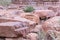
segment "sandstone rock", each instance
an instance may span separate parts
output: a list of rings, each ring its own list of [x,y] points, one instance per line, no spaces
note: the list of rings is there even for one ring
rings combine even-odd
[[[14,37],[23,36],[30,30],[27,30],[28,26],[24,24],[22,23],[24,22],[3,22],[5,23],[0,23],[0,37]],[[25,30],[26,30],[26,31],[25,32]],[[22,32],[23,32],[23,33],[22,34]]]
[[[42,30],[42,25],[36,25],[36,27],[30,31],[34,33],[35,31],[37,33]]]
[[[44,31],[46,36],[45,36],[47,40],[57,39],[55,38],[58,37],[58,32],[60,32],[60,16],[55,16],[57,17],[54,17],[44,22],[44,25],[43,23],[42,27]],[[53,31],[50,31],[51,30]]]
[[[35,33],[30,33],[27,35],[27,39],[30,40],[38,40],[38,35]]]
[[[43,16],[47,16],[47,12],[46,14],[45,10],[34,10],[36,11],[32,12],[40,17]]]
[[[22,13],[20,16],[27,19],[35,22],[38,23],[40,22],[39,17],[33,14],[29,13]]]
[[[16,5],[11,5],[6,8],[11,9],[18,9],[20,7]]]
[[[57,15],[52,10],[35,10],[33,13],[33,14],[38,15],[39,17],[43,19],[45,18],[46,19],[47,18],[53,17]],[[47,17],[45,18],[45,17]]]
[[[24,12],[23,10],[0,10],[0,17],[2,17],[13,18],[16,16],[20,16],[21,13],[25,13]]]
[[[2,6],[0,6],[0,11],[2,9],[3,11],[4,7]]]
[[[42,40],[44,36],[42,30],[42,25],[36,25],[36,27],[30,31],[32,32],[30,33],[37,33],[39,38],[39,40]]]
[[[13,20],[6,18],[4,18],[0,17],[0,23],[7,22],[17,22],[19,20]]]
[[[44,22],[43,27],[44,31],[53,30],[60,31],[60,16],[55,16],[57,17],[54,17]]]
[[[17,38],[5,38],[5,40],[27,40],[21,37]]]
[[[0,22],[18,22],[16,21],[21,22],[26,22],[27,24],[28,26],[29,24],[29,28],[32,29],[36,26],[36,22],[32,21],[29,20],[18,16],[13,17],[15,18],[7,17],[9,18],[3,17],[0,18]]]
[[[0,40],[5,40],[5,38],[4,37],[0,37]]]
[[[2,27],[6,27],[4,25],[6,25],[7,26],[7,28],[9,28],[11,24],[11,25],[17,23],[18,25],[16,25],[12,27],[16,27],[17,26],[18,27],[18,29],[13,30],[14,31],[16,32],[16,35],[20,35],[21,34],[23,37],[25,37],[27,33],[28,34],[30,32],[30,30],[34,29],[36,25],[36,23],[32,21],[29,20],[24,18],[21,18],[21,17],[15,17],[14,19],[10,19],[10,18],[0,18],[0,24],[2,24]],[[20,27],[18,27],[18,25],[20,25]],[[9,31],[8,29],[6,29],[7,31]],[[6,37],[10,37],[10,35]],[[17,22],[20,22],[20,23],[17,23]],[[14,22],[12,23],[12,22]],[[24,27],[22,28],[22,27]],[[20,27],[21,27],[21,28]],[[5,30],[5,29],[4,30]],[[11,29],[12,30],[12,29]],[[4,32],[4,31],[3,32]],[[4,35],[3,35],[4,36]],[[5,35],[6,36],[6,35]]]
[[[58,13],[57,16],[60,16],[60,10],[56,13]]]
[[[52,11],[57,12],[57,10],[59,6],[51,6],[47,8],[50,10],[54,10]]]
[[[35,29],[36,23],[36,22],[30,20],[20,17],[16,17],[12,20],[16,20],[24,22],[28,22],[29,26],[30,24],[29,28],[31,31],[34,27]]]

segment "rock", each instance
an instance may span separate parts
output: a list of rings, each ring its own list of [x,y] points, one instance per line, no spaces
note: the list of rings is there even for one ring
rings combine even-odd
[[[27,36],[27,40],[38,40],[38,34],[34,33],[29,33]]]
[[[50,30],[53,30],[60,31],[60,16],[55,16],[57,17],[54,17],[44,22],[43,27],[44,31],[48,32],[46,31]]]
[[[31,31],[34,27],[35,29],[36,23],[36,22],[29,20],[25,18],[20,17],[16,17],[12,20],[19,20],[17,21],[27,22],[29,24],[29,28]]]
[[[5,38],[5,40],[27,40],[21,37],[17,38]]]
[[[27,19],[35,22],[38,23],[40,22],[39,17],[33,14],[29,13],[22,13],[20,16]]]
[[[2,6],[0,6],[0,10],[3,10],[5,8]]]
[[[3,22],[5,23],[0,23],[0,37],[14,37],[23,36],[27,33],[28,33],[29,30],[27,30],[28,26],[24,24],[22,23],[24,22]],[[26,30],[26,31],[25,32],[25,30]],[[22,32],[23,32],[23,33],[22,34]]]
[[[37,33],[42,30],[42,25],[36,25],[36,27],[30,31],[33,33]]]
[[[17,22],[19,20],[11,20],[13,19],[4,18],[0,17],[0,23],[7,22]]]
[[[8,33],[6,33],[7,35],[3,34],[1,36],[4,36],[4,37],[15,37],[15,36],[13,36],[13,34],[11,34],[12,36],[11,36],[8,34],[9,33],[8,31],[10,31],[10,28],[9,28],[10,27],[10,25],[13,25],[14,28],[18,27],[17,29],[13,30],[14,31],[16,32],[16,35],[18,35],[19,36],[22,35],[24,38],[30,32],[30,30],[32,30],[33,28],[35,28],[36,25],[36,23],[32,21],[28,20],[29,19],[21,18],[21,17],[16,17],[14,19],[11,19],[11,18],[0,18],[0,24],[2,27],[1,29],[4,28],[5,26],[7,26],[7,29],[6,30],[8,30],[8,31],[5,31],[8,32]],[[16,25],[16,23],[18,24]],[[14,25],[16,25],[15,27]],[[3,31],[4,32],[5,29]],[[7,35],[9,35],[9,36],[7,36]],[[11,32],[14,33],[14,32]],[[15,24],[13,25],[13,24]],[[12,29],[11,30],[12,31]],[[18,23],[17,23],[18,22]],[[20,27],[21,27],[21,28]],[[9,30],[8,30],[9,29]]]
[[[45,19],[50,18],[56,16],[56,14],[51,10],[36,10],[32,13],[38,16],[42,19]]]
[[[30,26],[34,26],[35,28],[36,22],[32,21],[29,20],[18,16],[13,17],[15,18],[7,17],[9,18],[4,17],[0,17],[0,22],[17,22],[15,21],[22,22],[27,22],[28,23],[27,26],[29,23]]]
[[[11,9],[18,9],[20,7],[16,5],[11,5],[6,8]]]
[[[39,38],[39,40],[42,40],[44,35],[43,34],[42,29],[42,25],[36,25],[36,27],[30,31],[32,32],[30,33],[37,33]]]
[[[59,38],[58,33],[59,31],[60,33],[60,16],[55,16],[57,17],[54,17],[44,22],[43,26],[42,24],[42,29],[44,30],[45,36],[47,40],[51,40],[55,38],[55,40],[58,36]],[[52,30],[52,31],[51,32],[51,30]]]
[[[60,12],[58,12],[57,16],[60,16]]]
[[[0,40],[5,40],[5,38],[4,37],[0,37]]]
[[[32,12],[40,17],[45,16],[47,16],[47,12],[46,14],[45,10],[34,10],[36,11]]]
[[[12,18],[14,18],[16,16],[20,16],[21,13],[25,13],[24,12],[23,10],[0,10],[0,17]]]
[[[56,12],[57,12],[57,10],[59,6],[52,6],[48,7],[48,9],[53,11]]]

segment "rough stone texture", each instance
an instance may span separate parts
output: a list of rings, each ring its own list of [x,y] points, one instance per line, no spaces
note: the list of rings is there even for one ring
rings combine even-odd
[[[41,29],[42,31],[42,25],[36,25],[36,27],[30,31],[32,32],[35,33],[33,32],[38,33]]]
[[[8,9],[6,10],[0,10],[0,17],[11,18],[13,19],[14,17],[19,16],[20,16],[21,13],[24,13],[24,11],[22,10],[15,9],[17,10],[13,9],[15,10],[11,9],[12,10]]]
[[[5,38],[5,40],[27,40],[21,37],[17,38]]]
[[[5,23],[0,23],[0,36],[3,37],[13,37],[24,36],[29,32],[28,27],[25,23],[24,25],[24,22],[3,22]]]
[[[5,40],[5,38],[4,37],[0,37],[0,40]]]
[[[57,12],[59,6],[52,6],[48,7],[49,10],[53,10],[51,11]]]
[[[60,16],[55,16],[57,17],[54,17],[44,22],[44,25],[43,23],[42,27],[46,35],[45,37],[48,37],[45,39],[50,40],[51,40],[55,38],[55,40],[57,36],[57,40],[59,38],[58,33],[59,32],[60,32]],[[52,30],[52,31],[51,32],[51,30]],[[59,33],[59,34],[60,34],[60,33]]]
[[[0,18],[0,23],[7,22],[17,22],[19,20],[13,20],[6,18]]]
[[[12,6],[8,6],[8,9],[18,9],[19,6],[15,5],[10,5]]]
[[[3,10],[5,8],[2,6],[0,6],[0,10]]]
[[[43,26],[44,30],[44,31],[53,30],[60,31],[60,16],[55,16],[57,17],[54,17],[44,22]]]
[[[32,21],[29,20],[21,17],[15,17],[14,20],[18,20],[24,22],[28,22],[29,26],[30,24],[29,28],[31,29],[35,28],[36,24],[36,22]]]
[[[33,33],[37,33],[39,38],[37,39],[42,40],[44,37],[42,30],[42,25],[40,24],[41,25],[36,25],[36,27],[29,32]]]
[[[27,36],[27,40],[38,40],[38,34],[34,33],[29,33]]]
[[[38,16],[43,18],[44,17],[48,17],[46,18],[50,17],[53,17],[57,15],[51,10],[35,10],[33,13],[33,14],[38,15]]]
[[[22,17],[35,22],[38,23],[40,22],[39,17],[31,13],[24,13],[20,15],[22,16],[20,17]]]
[[[5,33],[5,34],[2,34],[2,32],[1,33],[2,35],[0,35],[0,36],[3,36],[3,37],[16,37],[21,35],[22,36],[25,37],[27,33],[28,34],[30,32],[30,30],[32,30],[33,28],[35,28],[36,25],[36,23],[32,21],[29,20],[24,18],[21,18],[21,17],[14,17],[14,19],[11,18],[4,18],[4,17],[2,18],[2,17],[0,18],[0,26],[2,27],[0,29],[3,30],[4,33]],[[15,33],[16,32],[16,34],[17,36],[15,36],[12,34],[11,33]],[[19,27],[17,29],[14,29],[14,28]],[[4,28],[4,31],[3,28]],[[13,32],[12,32],[13,29]],[[6,31],[6,33],[5,32]],[[16,31],[14,32],[14,31]],[[13,28],[12,28],[13,27]],[[6,28],[6,29],[5,29]],[[12,29],[11,28],[12,28]],[[11,30],[11,31],[10,30]],[[6,35],[5,35],[6,34]],[[11,34],[11,35],[10,35]],[[12,35],[12,36],[11,36]]]

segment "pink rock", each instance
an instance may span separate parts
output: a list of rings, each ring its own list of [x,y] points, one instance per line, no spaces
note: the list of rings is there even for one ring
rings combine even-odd
[[[2,6],[0,6],[0,9],[4,9],[4,7]]]
[[[33,14],[29,13],[23,13],[20,15],[22,18],[26,18],[27,19],[35,22],[38,23],[40,22],[39,17]]]
[[[38,34],[34,33],[30,33],[27,35],[27,39],[30,40],[38,40]]]
[[[43,26],[42,26],[45,32],[47,32],[49,30],[53,30],[60,31],[60,16],[55,16],[57,17],[54,17],[44,22]]]
[[[0,23],[0,36],[3,37],[17,37],[23,35],[21,36],[25,36],[28,32],[30,30],[26,30],[28,29],[28,26],[25,24],[24,26],[23,22],[3,22],[5,23]]]
[[[42,30],[42,25],[36,25],[36,27],[30,31],[34,33],[35,31],[37,33]]]
[[[54,17],[50,19],[49,19],[43,23],[42,28],[46,38],[44,39],[46,40],[50,40],[54,39],[54,40],[58,37],[59,39],[59,36],[58,35],[60,35],[60,33],[59,34],[57,33],[60,32],[60,22],[60,16],[55,16],[57,17]]]
[[[55,13],[51,10],[36,10],[32,13],[40,17],[48,17],[46,18],[50,17],[53,17],[57,15],[57,13]]]
[[[1,30],[3,30],[4,33],[0,32],[2,37],[3,36],[3,37],[17,37],[17,36],[22,36],[25,37],[30,32],[30,30],[32,30],[33,28],[35,28],[36,24],[35,22],[31,21],[24,18],[21,18],[21,17],[15,17],[14,19],[11,19],[11,18],[2,18],[2,17],[0,18],[0,26],[1,26]],[[7,25],[7,29],[5,29],[3,30],[3,28],[6,28]],[[16,36],[12,34],[16,34]],[[10,29],[12,30],[10,31]],[[11,26],[10,25],[11,25]],[[12,29],[11,28],[12,28]],[[7,31],[6,30],[7,30]],[[13,32],[12,31],[13,31]],[[11,33],[12,32],[12,33]],[[12,35],[12,36],[11,35]]]

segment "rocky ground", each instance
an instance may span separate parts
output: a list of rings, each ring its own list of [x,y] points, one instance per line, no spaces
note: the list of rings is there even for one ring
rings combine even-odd
[[[16,6],[14,7],[15,6],[11,7],[11,6],[6,8],[5,10],[5,8],[1,6],[0,9],[0,40],[60,40],[60,31],[59,33],[60,29],[60,12],[58,11],[60,11],[59,7],[49,6],[46,10],[42,9],[41,11],[41,9],[37,10],[32,11],[34,12],[29,13],[25,12]]]

